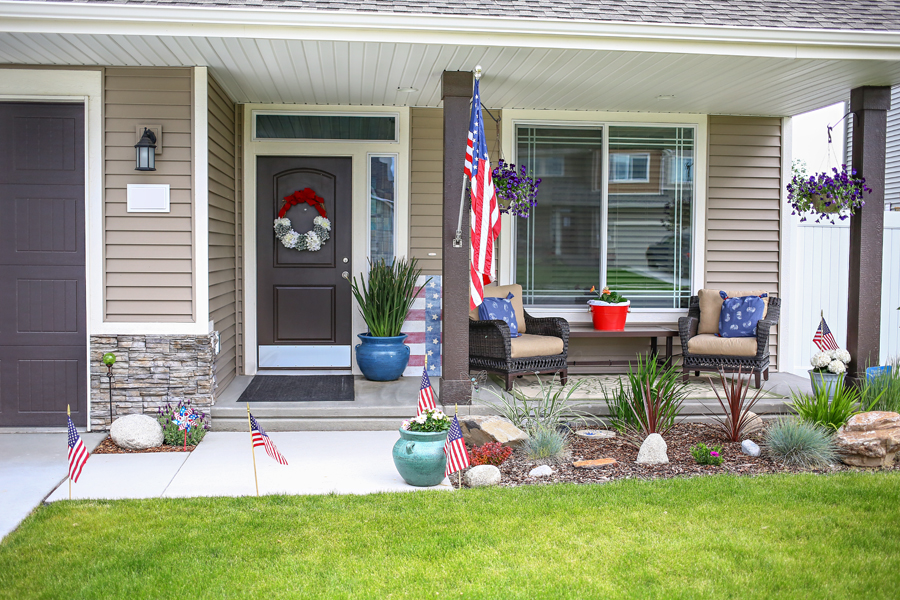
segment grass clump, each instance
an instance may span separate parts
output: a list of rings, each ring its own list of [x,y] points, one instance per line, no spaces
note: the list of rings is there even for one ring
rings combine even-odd
[[[527,457],[534,460],[551,460],[559,458],[564,454],[568,446],[569,440],[568,434],[554,427],[539,426],[530,431],[528,439],[524,441],[523,448]]]
[[[799,418],[778,418],[767,430],[764,436],[770,455],[777,460],[788,466],[796,466],[802,468],[820,468],[835,462],[837,455],[832,433],[822,427]]]
[[[867,376],[861,388],[861,404],[871,406],[870,410],[900,412],[900,359],[896,358],[889,363],[889,368],[877,375],[872,377]]]
[[[736,375],[729,384],[722,369],[718,372],[723,390],[724,400],[713,382],[712,378],[708,379],[724,412],[724,416],[712,415],[726,439],[732,442],[738,442],[747,437],[751,428],[756,425],[756,418],[751,414],[751,410],[760,398],[763,390],[760,386],[748,402],[747,397],[750,386],[750,377],[744,378],[741,367]]]
[[[874,398],[868,406],[862,406],[860,391],[852,386],[844,385],[843,380],[835,383],[833,398],[829,398],[829,388],[823,385],[815,388],[812,394],[803,393],[792,391],[792,401],[788,406],[801,419],[813,425],[836,431],[850,419],[853,415],[870,410],[877,401],[878,397]]]
[[[571,397],[581,384],[581,381],[563,386],[555,375],[550,381],[545,383],[540,377],[536,375],[541,391],[538,395],[533,397],[523,394],[514,383],[511,394],[503,390],[497,391],[490,388],[485,389],[499,399],[497,403],[486,400],[481,400],[488,406],[492,408],[519,428],[529,434],[541,428],[550,429],[573,422],[583,424],[597,419],[591,415],[578,409],[586,402],[572,402]]]
[[[371,263],[367,281],[361,274],[359,282],[354,276],[351,282],[351,290],[359,306],[359,310],[365,321],[371,337],[395,337],[401,335],[402,326],[408,314],[417,292],[416,282],[421,273],[416,258],[406,259],[395,259],[389,264],[383,259]],[[422,287],[426,287],[432,278],[428,277]]]

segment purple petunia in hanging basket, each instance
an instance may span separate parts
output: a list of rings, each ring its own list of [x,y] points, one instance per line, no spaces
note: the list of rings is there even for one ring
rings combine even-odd
[[[803,165],[795,163],[793,167],[793,177],[791,183],[787,185],[788,200],[793,210],[792,214],[801,215],[801,222],[807,221],[807,215],[816,216],[816,222],[827,221],[834,224],[834,216],[843,221],[864,205],[863,194],[873,191],[865,184],[865,179],[857,176],[855,169],[848,172],[846,165],[841,165],[841,169],[833,168],[831,174],[824,172],[809,176]]]
[[[525,165],[521,164],[517,170],[516,165],[508,163],[501,159],[491,173],[501,212],[507,212],[513,215],[525,218],[529,216],[532,208],[536,206],[538,189],[541,179],[529,176]]]

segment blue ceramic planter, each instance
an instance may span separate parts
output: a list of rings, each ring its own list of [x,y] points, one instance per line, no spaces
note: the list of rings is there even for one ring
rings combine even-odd
[[[399,379],[408,363],[410,352],[409,347],[403,343],[408,335],[404,334],[391,337],[374,337],[366,333],[357,335],[363,343],[356,345],[357,363],[364,376],[369,380],[378,381],[391,381]]]
[[[395,444],[392,452],[394,463],[401,476],[408,484],[419,487],[428,487],[438,485],[443,481],[446,467],[446,458],[443,449],[449,431],[435,432],[411,432],[401,428],[399,432],[401,437]]]

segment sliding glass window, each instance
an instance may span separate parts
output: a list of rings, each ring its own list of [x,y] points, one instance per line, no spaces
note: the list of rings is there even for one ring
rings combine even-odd
[[[607,285],[631,299],[634,308],[687,308],[691,290],[692,221],[695,136],[693,127],[667,126],[611,125],[574,129],[527,126],[517,127],[517,159],[542,179],[537,206],[529,219],[517,219],[516,277],[523,288],[526,303],[541,305],[583,305],[591,285]]]

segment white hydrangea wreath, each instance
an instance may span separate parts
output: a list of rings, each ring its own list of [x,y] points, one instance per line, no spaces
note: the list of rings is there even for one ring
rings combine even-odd
[[[303,233],[299,233],[293,230],[289,219],[285,217],[279,218],[274,221],[274,229],[276,237],[286,248],[301,251],[316,251],[320,250],[324,242],[330,238],[331,222],[326,218],[318,215],[314,220],[313,230]]]

